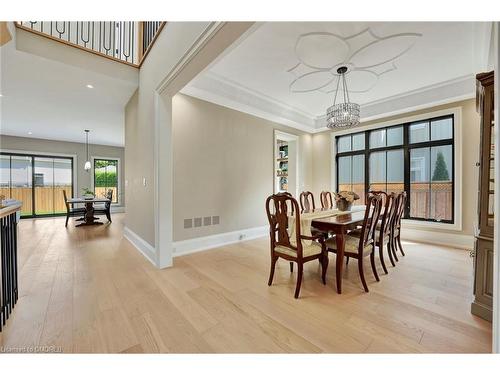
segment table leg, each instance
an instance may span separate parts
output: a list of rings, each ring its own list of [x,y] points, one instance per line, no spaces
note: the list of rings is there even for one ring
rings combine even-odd
[[[336,245],[337,249],[336,258],[336,274],[337,290],[338,294],[341,294],[342,290],[343,263],[344,256],[345,238],[345,234],[342,230],[341,232],[336,234]]]
[[[93,224],[94,220],[94,212],[93,203],[91,202],[87,203],[86,204],[85,224],[89,225]]]
[[[84,218],[84,222],[77,225],[76,226],[97,225],[103,224],[101,223],[103,222],[96,221],[97,217],[94,217],[94,211],[93,202],[86,202],[85,205],[86,210]]]

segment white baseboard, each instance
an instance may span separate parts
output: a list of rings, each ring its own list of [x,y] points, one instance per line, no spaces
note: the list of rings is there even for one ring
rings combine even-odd
[[[124,227],[123,232],[124,237],[140,252],[155,266],[157,266],[156,259],[156,252],[154,247],[150,245],[150,244],[127,227]]]
[[[110,213],[124,213],[125,211],[125,207],[123,206],[115,206],[111,205],[110,211],[112,212]]]
[[[263,226],[229,232],[213,235],[191,239],[173,242],[173,257],[185,255],[218,247],[239,242],[246,241],[265,236],[269,233],[269,226]]]
[[[402,228],[401,235],[402,233],[402,239],[411,241],[427,243],[452,247],[463,249],[472,250],[474,246],[474,237],[471,235],[467,235],[456,233],[450,233],[416,229],[406,228]]]

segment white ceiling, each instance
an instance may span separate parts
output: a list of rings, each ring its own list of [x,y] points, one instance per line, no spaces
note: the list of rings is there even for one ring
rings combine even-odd
[[[96,144],[124,146],[124,107],[137,87],[137,83],[115,78],[53,60],[46,59],[35,55],[17,50],[14,40],[1,47],[1,111],[0,134],[79,142],[85,142],[84,129],[91,129],[90,142]],[[89,83],[94,89],[86,88]]]
[[[293,92],[297,90],[309,90],[329,82],[335,77],[336,67],[346,62],[350,68],[368,66],[389,60],[387,63],[364,69],[372,72],[360,71],[347,74],[348,87],[356,92],[351,93],[351,101],[361,104],[362,118],[373,116],[373,104],[411,94],[422,93],[421,97],[412,99],[413,106],[422,105],[473,96],[474,90],[474,74],[487,67],[491,24],[467,22],[403,22],[399,23],[389,22],[267,22],[259,25],[241,39],[239,43],[183,89],[184,93],[306,130],[321,128],[326,108],[332,104],[334,93],[325,91],[335,90],[336,79],[320,90],[305,92]],[[308,65],[325,68],[316,74]],[[289,87],[297,77],[306,74],[304,78]],[[352,56],[354,52],[361,49],[359,53]]]

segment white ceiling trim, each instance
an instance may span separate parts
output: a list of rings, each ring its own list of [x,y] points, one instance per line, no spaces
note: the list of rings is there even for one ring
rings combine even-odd
[[[239,111],[310,133],[315,133],[327,130],[325,126],[325,116],[314,116],[287,105],[258,92],[249,89],[240,84],[228,80],[212,73],[198,77],[181,91],[181,93]],[[361,121],[369,121],[381,118],[467,99],[475,97],[475,82],[474,77],[469,75],[379,100],[362,105]]]
[[[300,110],[243,86],[214,74],[208,72],[203,75],[198,77],[188,85],[181,90],[181,93],[223,106],[253,115],[307,132],[311,132],[315,125],[314,116],[311,114]]]

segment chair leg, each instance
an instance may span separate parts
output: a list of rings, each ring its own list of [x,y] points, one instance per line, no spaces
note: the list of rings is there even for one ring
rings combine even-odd
[[[374,248],[370,255],[370,260],[373,273],[377,282],[379,282],[380,281],[375,264],[375,250]]]
[[[369,292],[369,290],[367,286],[364,274],[363,259],[361,258],[362,259],[358,259],[358,268],[360,276],[365,292]]]
[[[66,216],[65,227],[69,226],[68,225],[69,215]]]
[[[325,286],[326,284],[326,275],[329,262],[328,253],[327,251],[322,257],[322,281]]]
[[[299,296],[301,285],[303,273],[303,265],[302,263],[298,263],[297,281],[295,293],[294,298],[296,298],[296,300]]]
[[[290,272],[293,273],[293,262],[291,262],[289,263],[290,267]]]
[[[268,285],[271,286],[273,280],[275,268],[276,263],[278,259],[278,257],[273,257],[271,261],[271,265],[270,274],[269,278]]]
[[[106,216],[109,222],[112,222],[110,212],[108,212],[110,211],[106,212]]]
[[[346,256],[346,267],[348,265],[349,261],[349,256]]]
[[[399,260],[397,256],[397,241],[395,237],[393,240],[392,248],[392,252],[395,260],[397,263]]]
[[[387,268],[385,264],[384,256],[383,254],[384,246],[383,243],[380,247],[379,245],[379,256],[382,267],[385,274],[388,274],[388,272]]]
[[[394,268],[396,265],[394,261],[392,248],[393,246],[393,239],[390,239],[387,245],[387,250],[389,257],[391,263]]]
[[[402,244],[401,243],[401,239],[400,235],[398,235],[397,240],[399,247],[399,249],[402,255],[405,256],[405,254],[403,250]]]

